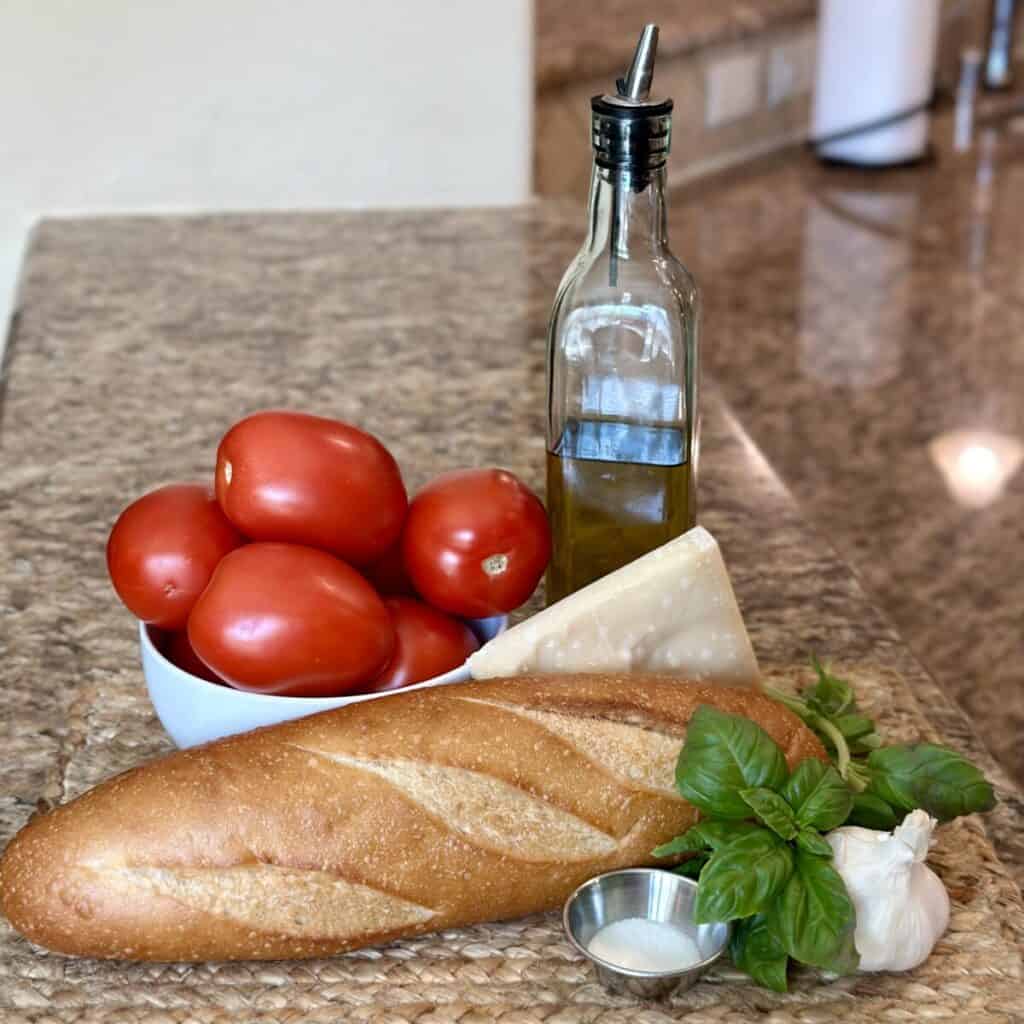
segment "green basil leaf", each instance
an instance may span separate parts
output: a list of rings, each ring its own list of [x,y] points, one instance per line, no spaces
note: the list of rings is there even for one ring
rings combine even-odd
[[[890,805],[880,797],[865,792],[856,794],[853,800],[853,807],[845,823],[880,831],[891,831],[899,824],[900,818]]]
[[[708,860],[707,856],[701,856],[699,855],[687,860],[682,864],[672,869],[674,873],[697,880]]]
[[[840,731],[846,740],[851,753],[855,755],[862,755],[866,754],[882,745],[882,740],[876,730],[874,722],[869,718],[860,714],[848,714],[836,718],[833,723]]]
[[[798,764],[781,790],[781,794],[795,812],[801,807],[823,778],[828,765],[814,758],[807,758]]]
[[[876,731],[865,736],[850,741],[848,745],[852,754],[857,755],[862,755],[869,754],[872,750],[877,749],[882,746],[882,739]]]
[[[749,916],[765,909],[785,884],[793,869],[793,849],[767,829],[760,828],[737,839],[712,854],[701,874],[694,909],[694,920],[697,924],[728,921]]]
[[[761,821],[783,839],[792,840],[798,832],[793,810],[781,796],[769,789],[756,788],[740,790],[740,796]]]
[[[700,822],[689,830],[700,837],[705,846],[717,851],[741,836],[758,831],[760,827],[751,821],[723,821],[708,820]]]
[[[855,911],[841,877],[826,859],[797,849],[794,868],[772,910],[771,920],[787,953],[800,962],[825,969],[833,969],[837,962],[846,962],[848,946],[855,926]]]
[[[801,828],[797,834],[796,839],[797,846],[811,855],[828,858],[832,857],[833,851],[829,843],[817,832],[811,829]]]
[[[860,957],[855,945],[855,930],[851,929],[847,934],[838,952],[831,962],[822,966],[824,970],[836,975],[851,975],[856,973],[860,961]]]
[[[897,810],[907,812],[919,807],[941,821],[947,821],[961,815],[990,810],[995,804],[995,795],[991,785],[973,764],[954,751],[934,744],[889,746],[872,751],[866,763],[872,776],[868,791],[884,800]]]
[[[875,723],[869,718],[860,714],[846,714],[833,719],[833,723],[839,730],[848,742],[859,740],[875,733]]]
[[[774,929],[770,925],[766,914],[758,914],[750,918],[737,922],[734,926],[730,941],[730,954],[736,967],[746,973],[758,984],[778,992],[786,992],[788,956]]]
[[[809,690],[804,692],[803,697],[812,708],[827,717],[832,718],[853,710],[856,706],[855,696],[851,687],[845,681],[833,676],[821,665],[816,656],[812,655],[811,662],[818,676],[818,682]]]
[[[685,741],[676,766],[676,784],[681,795],[707,815],[720,818],[741,820],[749,816],[749,808],[738,793],[742,789],[761,787],[778,790],[786,780],[788,772],[783,753],[767,733],[748,718],[721,712],[707,705],[701,705],[690,720]]]
[[[667,857],[689,852],[703,851],[708,845],[692,828],[685,833],[676,837],[668,842],[657,847],[652,852],[652,856],[660,858]]]
[[[849,815],[852,804],[853,793],[835,769],[815,759],[806,759],[798,765],[782,790],[782,795],[794,810],[797,825],[827,831],[840,826]]]
[[[683,834],[651,851],[654,857],[666,857],[682,853],[702,851],[709,849],[717,850],[734,839],[757,829],[757,825],[748,821],[727,821],[706,820],[697,823]]]

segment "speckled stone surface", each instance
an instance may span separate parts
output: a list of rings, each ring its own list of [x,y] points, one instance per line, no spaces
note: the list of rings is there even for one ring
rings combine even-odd
[[[920,168],[862,172],[822,166],[809,155],[789,156],[672,198],[673,248],[696,273],[706,296],[705,363],[754,441],[944,689],[960,702],[990,747],[1019,780],[1024,780],[1024,270],[1024,125],[1012,123],[981,128],[969,152],[953,152],[950,119],[944,115],[935,122],[936,159]]]
[[[659,53],[662,59],[689,53],[705,46],[736,41],[750,35],[803,18],[816,12],[816,0],[655,0],[639,5],[629,0],[538,0],[536,7],[536,82],[540,90],[582,78],[612,73],[613,77],[623,73],[630,60],[643,23],[656,22],[660,28]]]
[[[582,226],[574,204],[516,211],[48,221],[34,235],[11,352],[0,424],[0,707],[4,760],[0,774],[0,842],[24,822],[34,807],[74,796],[99,780],[169,748],[149,706],[140,673],[134,623],[119,605],[105,578],[103,540],[118,510],[127,500],[162,482],[209,476],[219,434],[237,417],[264,406],[290,406],[353,420],[378,434],[393,448],[413,489],[437,471],[462,465],[502,464],[540,487],[542,448],[544,327],[556,279],[575,248]],[[873,681],[874,710],[902,731],[944,738],[983,763],[999,787],[1001,806],[983,822],[956,826],[969,830],[979,861],[957,867],[967,872],[966,888],[957,891],[968,940],[971,920],[983,920],[986,940],[999,945],[992,1004],[975,1019],[1009,1021],[1007,1008],[1019,992],[1021,795],[980,744],[966,719],[927,676],[821,534],[810,528],[713,383],[705,390],[701,519],[720,539],[753,640],[765,666],[793,667],[813,649]],[[303,1020],[301,1007],[359,998],[359,976],[374,977],[374,960],[252,971],[213,965],[195,969],[98,966],[33,953],[5,924],[0,925],[0,990],[5,1019],[86,1021],[83,998],[102,1002],[95,1018],[130,1021],[226,1020],[262,999],[291,1011],[264,1020]],[[492,1020],[481,1007],[437,1012],[366,1010],[360,1020]],[[423,947],[425,980],[394,989],[393,999],[428,983],[433,966],[446,960],[445,935]],[[872,978],[838,990],[829,1020],[861,1005],[848,995],[872,990]],[[444,999],[476,985],[471,947]],[[923,988],[910,978],[885,1013],[906,1014]],[[579,999],[600,997],[586,988],[585,964],[558,966],[571,990],[581,984]],[[151,986],[153,1014],[126,1003]],[[215,999],[224,1016],[199,1016],[193,1009]],[[800,999],[777,1020],[797,1021]],[[971,889],[980,871],[986,879],[984,894]],[[714,301],[709,327],[723,331]],[[715,999],[715,986],[703,989],[706,1007]],[[585,1008],[559,1019],[582,1021]],[[519,942],[513,925],[502,941]]]

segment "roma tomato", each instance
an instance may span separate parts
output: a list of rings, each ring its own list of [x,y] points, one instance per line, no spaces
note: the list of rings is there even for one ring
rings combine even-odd
[[[294,696],[325,696],[345,694],[374,679],[392,654],[396,636],[386,607],[368,582],[353,568],[325,551],[297,545],[274,543],[252,543],[224,557],[188,619],[188,638],[198,657],[230,685],[247,691]]]
[[[364,569],[364,574],[380,595],[416,597],[417,595],[403,563],[400,543],[396,544],[381,557]]]
[[[192,675],[211,682],[224,682],[212,670],[201,661],[189,642],[187,632],[183,630],[172,633],[167,636],[164,652],[166,656],[175,666]]]
[[[546,511],[537,497],[514,475],[499,469],[453,471],[439,476],[420,491],[411,504],[402,538],[403,562],[418,593],[431,604],[454,615],[469,618],[488,617],[513,610],[529,598],[546,567],[552,546]]]
[[[181,484],[163,487],[147,494],[130,505],[121,513],[109,536],[106,552],[108,571],[117,594],[133,614],[142,621],[167,630],[184,629],[189,614],[222,558],[243,543],[243,539],[225,517],[209,488],[198,484]]]
[[[479,646],[477,639],[465,624],[419,601],[403,597],[392,597],[385,600],[396,634],[395,650],[385,668],[373,683],[363,688],[363,692],[379,692],[400,688],[438,676],[460,666]]]
[[[224,512],[234,525],[252,540],[288,542],[322,548],[355,565],[364,566],[385,553],[399,538],[407,507],[407,496],[396,461],[378,440],[354,426],[324,418],[292,412],[270,411],[254,414],[234,425],[219,444],[215,477],[216,495]]]

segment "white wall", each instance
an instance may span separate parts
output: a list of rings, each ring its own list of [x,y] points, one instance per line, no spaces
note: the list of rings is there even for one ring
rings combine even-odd
[[[532,95],[532,5],[530,0],[50,0],[0,0],[0,326],[27,229],[41,215],[155,211],[498,204],[522,201],[529,196]]]

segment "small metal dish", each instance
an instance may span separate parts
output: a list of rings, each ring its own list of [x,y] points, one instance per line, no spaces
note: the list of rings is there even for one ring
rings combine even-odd
[[[655,868],[639,868],[607,872],[586,882],[569,897],[564,907],[563,924],[569,941],[594,964],[599,981],[610,991],[632,995],[644,999],[657,999],[690,988],[724,952],[728,944],[731,928],[727,923],[695,925],[692,914],[697,890],[697,882],[678,874]],[[693,938],[703,958],[697,963],[683,965],[670,971],[648,971],[626,968],[599,958],[589,951],[588,946],[598,930],[611,923],[633,917],[674,924],[681,928]]]

